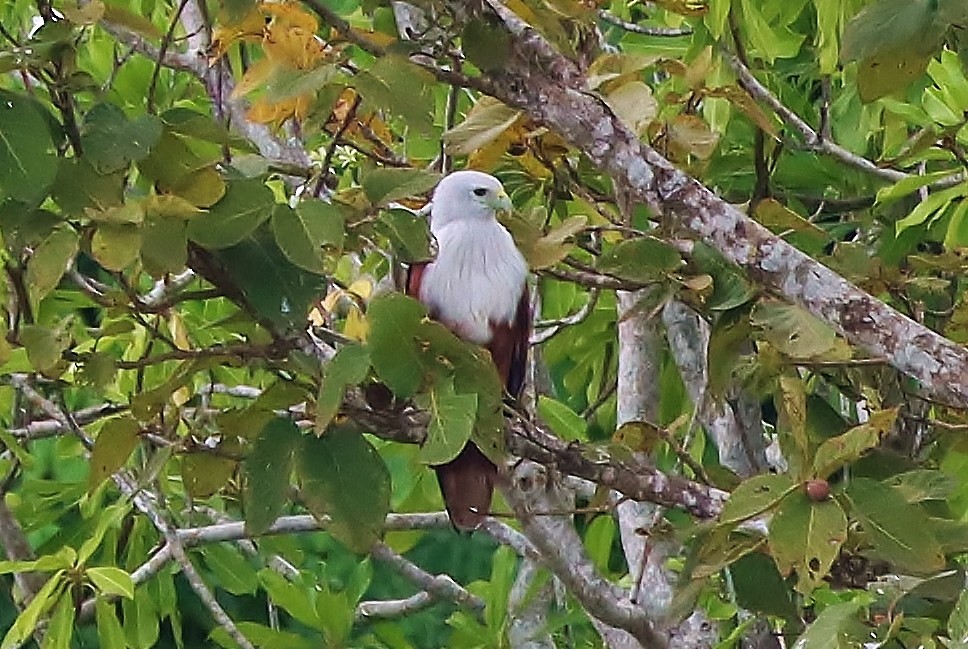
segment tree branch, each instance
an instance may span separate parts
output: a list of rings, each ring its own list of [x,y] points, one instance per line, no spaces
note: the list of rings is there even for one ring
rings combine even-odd
[[[580,70],[498,0],[487,0],[487,5],[497,13],[512,36],[513,52],[504,68],[491,76],[495,96],[510,105],[525,110],[532,118],[551,127],[587,155],[589,159],[612,177],[614,183],[636,201],[644,202],[675,225],[689,231],[721,252],[726,258],[745,269],[754,280],[771,291],[798,304],[842,333],[848,341],[884,358],[896,368],[921,382],[924,389],[938,400],[957,407],[968,407],[968,351],[895,311],[762,227],[680,170],[637,138],[600,97],[585,90],[586,81]],[[480,8],[471,0],[460,1],[471,14],[480,14]]]

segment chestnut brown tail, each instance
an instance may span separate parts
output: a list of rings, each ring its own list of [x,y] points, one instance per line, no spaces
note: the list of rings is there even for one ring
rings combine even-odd
[[[490,510],[492,495],[497,472],[496,467],[478,448],[475,444],[468,442],[458,456],[448,463],[434,467],[449,517],[455,528],[461,531],[471,531],[478,528]]]

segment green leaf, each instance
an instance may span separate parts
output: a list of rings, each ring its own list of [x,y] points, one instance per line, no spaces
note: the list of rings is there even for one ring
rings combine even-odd
[[[161,188],[197,207],[204,208],[212,207],[224,197],[227,191],[227,184],[218,171],[213,165],[199,169],[178,179],[178,181],[169,186],[162,186]]]
[[[76,232],[70,227],[62,227],[55,230],[37,246],[27,265],[26,280],[31,302],[34,307],[45,297],[56,288],[67,269],[68,265],[77,253],[79,245],[79,238]]]
[[[150,154],[139,161],[137,167],[145,177],[154,180],[159,190],[167,193],[198,171],[216,164],[222,160],[222,152],[219,146],[203,143],[193,137],[177,133],[173,127],[166,125],[161,136],[151,149]]]
[[[501,26],[480,18],[474,18],[466,24],[461,34],[461,44],[462,50],[467,59],[482,71],[496,71],[501,69],[505,66],[511,50],[510,34]]]
[[[41,588],[29,604],[20,614],[7,632],[0,644],[0,649],[12,649],[25,641],[34,631],[41,616],[57,602],[67,585],[65,578],[66,572],[63,568],[55,572]]]
[[[431,239],[427,219],[408,210],[400,209],[389,209],[381,212],[377,222],[381,231],[390,241],[395,257],[400,261],[406,263],[431,259],[430,244]]]
[[[786,575],[795,570],[798,578],[797,590],[807,595],[821,585],[847,536],[847,518],[839,503],[834,498],[814,503],[803,490],[797,490],[784,497],[769,525],[769,543],[772,554],[781,572]]]
[[[879,555],[900,570],[918,574],[927,574],[942,569],[945,565],[945,558],[941,546],[932,533],[928,518],[918,506],[908,504],[900,493],[878,481],[865,478],[853,478],[845,494],[851,504],[851,513],[858,521]]]
[[[373,299],[368,308],[367,319],[370,325],[370,333],[367,344],[373,368],[380,379],[400,398],[411,398],[423,382],[421,357],[416,343],[422,320],[427,316],[426,308],[414,299],[398,294],[388,294]]]
[[[125,169],[132,163],[144,159],[161,137],[163,124],[160,119],[153,115],[142,115],[133,120],[129,120],[120,108],[112,104],[102,103],[94,106],[85,117],[82,135],[82,139],[85,155],[100,173],[110,173]]]
[[[86,575],[94,585],[101,595],[122,597],[133,600],[135,586],[130,574],[118,567],[95,567],[86,569]]]
[[[713,293],[707,300],[707,304],[710,309],[716,311],[727,311],[738,307],[749,302],[756,296],[757,292],[749,282],[745,275],[738,271],[737,267],[729,262],[716,250],[701,242],[697,242],[694,247],[691,262],[696,265],[698,270],[708,274],[714,278]]]
[[[948,500],[955,492],[959,485],[959,480],[954,476],[939,470],[925,469],[917,469],[890,477],[886,482],[903,496],[907,502],[912,503],[935,500],[941,501]]]
[[[853,624],[859,622],[858,615],[864,604],[852,601],[833,604],[824,609],[792,646],[798,649],[850,649],[861,646],[861,639],[848,634]]]
[[[452,382],[442,381],[426,394],[419,395],[418,405],[429,413],[430,419],[426,439],[418,454],[419,461],[431,465],[443,464],[455,458],[465,446],[473,431],[478,405],[477,394],[455,394]]]
[[[963,182],[958,185],[931,193],[926,199],[922,201],[906,216],[895,223],[895,231],[899,234],[908,228],[920,225],[926,222],[933,221],[933,216],[944,211],[951,203],[965,198],[968,193],[968,182]]]
[[[41,649],[69,649],[74,628],[75,608],[72,598],[66,595],[62,595],[57,602],[55,609],[49,620],[44,636],[44,641]]]
[[[95,598],[95,612],[98,642],[99,649],[126,649],[124,633],[116,613],[114,604],[103,598]]]
[[[287,259],[295,265],[309,272],[320,274],[325,273],[325,265],[322,244],[317,241],[311,229],[312,224],[302,219],[298,213],[287,205],[276,204],[273,209],[270,223],[276,243]]]
[[[287,501],[294,456],[302,437],[298,428],[290,418],[275,417],[267,423],[243,465],[245,479],[244,496],[246,533],[255,536],[263,534],[281,514]]]
[[[440,179],[440,175],[436,173],[414,168],[400,168],[378,167],[368,172],[362,179],[362,184],[365,195],[371,204],[385,207],[388,203],[426,193],[436,185]]]
[[[947,625],[948,637],[955,642],[968,643],[968,590],[962,590],[954,608],[949,616]]]
[[[126,645],[132,649],[152,649],[157,643],[160,631],[158,614],[150,593],[147,588],[136,589],[134,600],[122,599],[123,625]]]
[[[91,467],[88,484],[89,491],[93,490],[122,467],[138,444],[141,426],[131,415],[124,415],[107,421],[101,428],[95,440],[91,455],[90,463]]]
[[[791,477],[786,475],[765,474],[752,477],[746,480],[734,489],[724,506],[719,518],[720,524],[729,524],[739,522],[761,514],[772,508],[778,503],[789,493],[795,489],[796,485]]]
[[[832,349],[837,339],[836,332],[825,323],[796,305],[776,301],[758,302],[750,317],[752,325],[762,330],[764,338],[781,352],[794,358],[814,358]]]
[[[370,368],[370,361],[369,350],[364,346],[348,345],[341,348],[325,368],[317,400],[315,429],[317,433],[321,433],[328,427],[339,410],[347,387],[361,383],[368,375]]]
[[[742,557],[730,566],[730,574],[736,595],[736,603],[743,609],[780,617],[790,621],[798,620],[798,612],[790,591],[782,576],[777,569],[777,564],[767,555],[759,552],[755,552]]]
[[[141,240],[140,255],[146,271],[156,278],[168,273],[177,273],[186,268],[188,256],[187,250],[188,246],[187,223],[184,219],[161,216],[150,216],[141,231]]]
[[[297,621],[313,629],[322,629],[315,607],[315,589],[307,589],[289,581],[284,577],[269,569],[263,569],[258,574],[261,583],[272,603],[280,607]]]
[[[541,234],[532,241],[519,243],[530,268],[535,271],[548,268],[562,261],[575,248],[574,237],[585,229],[588,220],[585,215],[569,217],[554,227],[545,234]]]
[[[681,257],[677,250],[665,242],[650,236],[644,236],[621,241],[599,258],[597,265],[598,270],[622,279],[645,283],[657,281],[680,268],[682,263]]]
[[[320,646],[318,638],[314,639],[307,638],[295,632],[273,629],[258,623],[242,621],[236,623],[237,629],[257,647],[268,649],[316,649]],[[209,637],[212,641],[227,649],[237,649],[238,645],[228,634],[224,627],[218,626],[211,633]]]
[[[869,4],[849,21],[844,30],[842,57],[846,62],[863,60],[910,43],[917,43],[921,53],[929,52],[934,49],[940,35],[935,33],[934,22],[937,17],[936,0],[910,0],[898,3],[893,0],[879,0]]]
[[[70,340],[63,331],[38,325],[23,325],[20,331],[20,343],[25,347],[29,361],[35,369],[42,372],[52,370],[62,359],[62,354],[69,344]]]
[[[386,516],[390,508],[390,478],[385,464],[370,443],[358,432],[345,428],[331,428],[321,438],[305,437],[297,461],[297,472],[300,478],[302,498],[313,515],[320,519],[328,516],[331,520],[327,530],[354,552],[365,553],[381,537]]]
[[[364,100],[364,106],[370,110],[387,110],[405,119],[409,128],[423,134],[431,134],[434,130],[433,119],[430,109],[434,104],[432,89],[434,81],[428,72],[418,67],[403,56],[392,55],[379,58],[369,70],[359,72],[353,75],[353,83]]]
[[[334,647],[346,646],[346,642],[351,632],[355,617],[355,603],[351,603],[344,592],[334,592],[325,585],[317,591],[315,605],[316,613],[322,627],[326,641],[326,645]]]
[[[520,110],[510,108],[496,99],[484,95],[471,109],[462,123],[444,133],[442,137],[447,153],[453,155],[469,155],[495,141],[514,125],[522,114]]]
[[[325,271],[324,254],[328,248],[342,248],[345,228],[345,217],[336,205],[317,200],[302,201],[295,210],[283,205],[276,205],[272,215],[271,224],[276,243],[289,261],[307,271],[320,274]]]
[[[132,505],[129,501],[123,500],[100,510],[97,516],[97,520],[94,530],[88,535],[77,552],[76,564],[85,564],[103,542],[108,530],[120,528],[122,522],[130,511]]]
[[[304,328],[311,303],[326,291],[327,282],[325,278],[315,273],[310,273],[291,263],[276,244],[273,236],[267,227],[262,227],[239,244],[226,249],[216,251],[215,255],[260,318],[278,328],[293,330]]]
[[[539,395],[537,410],[541,420],[545,422],[557,436],[566,441],[587,441],[587,434],[588,424],[583,418],[563,403],[545,395]]]
[[[88,210],[101,211],[123,204],[124,176],[122,172],[107,174],[99,173],[85,158],[71,158],[61,161],[52,194],[54,200],[66,214],[77,217],[85,215]]]
[[[897,409],[873,412],[868,421],[849,430],[842,434],[824,441],[817,449],[813,463],[813,476],[825,479],[845,465],[858,459],[865,453],[878,445],[883,437],[892,430],[897,416]]]
[[[216,249],[227,248],[239,244],[256,230],[272,214],[275,203],[273,193],[260,178],[236,180],[230,183],[224,197],[210,208],[209,212],[191,220],[188,229],[188,237],[203,247]]]
[[[73,567],[77,560],[77,554],[73,547],[64,546],[55,553],[42,556],[35,560],[19,561],[0,561],[0,574],[6,574],[18,572],[48,572]]]
[[[221,588],[235,595],[254,594],[259,585],[256,570],[234,545],[213,544],[203,548],[202,553],[206,566],[214,573],[215,579]]]
[[[876,204],[885,206],[891,204],[916,191],[951,175],[951,171],[945,170],[929,173],[912,175],[904,178],[893,184],[882,188],[877,192],[876,199]]]
[[[23,95],[0,89],[0,198],[10,197],[27,204],[38,205],[47,194],[57,175],[58,163],[47,121],[43,117],[40,106]]]
[[[139,257],[142,241],[141,229],[133,225],[111,225],[103,224],[96,229],[91,240],[91,253],[101,266],[108,270],[120,272],[135,262]]]
[[[187,454],[182,457],[181,472],[185,488],[193,498],[207,498],[218,492],[234,475],[238,462],[234,459],[227,457],[222,457],[211,452],[201,451]]]
[[[609,567],[616,531],[615,520],[609,516],[597,516],[590,523],[584,533],[583,540],[587,554],[601,574],[608,575],[611,571]]]

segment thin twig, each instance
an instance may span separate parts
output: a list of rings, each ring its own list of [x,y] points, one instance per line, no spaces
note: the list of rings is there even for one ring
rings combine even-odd
[[[606,22],[629,32],[652,36],[668,37],[690,36],[694,31],[689,27],[679,28],[665,27],[645,26],[623,20],[617,16],[608,11],[603,9],[598,12],[599,18]]]

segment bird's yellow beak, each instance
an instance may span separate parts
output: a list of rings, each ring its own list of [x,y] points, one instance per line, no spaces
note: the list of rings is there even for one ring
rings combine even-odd
[[[496,211],[501,212],[499,211],[513,212],[513,205],[509,197],[506,192],[502,190],[494,198],[487,201],[488,206],[492,207]]]

